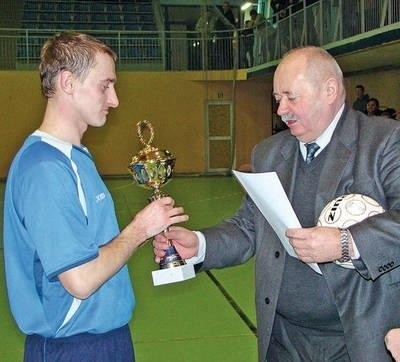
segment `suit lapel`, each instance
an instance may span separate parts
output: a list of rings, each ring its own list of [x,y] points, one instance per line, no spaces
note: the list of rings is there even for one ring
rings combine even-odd
[[[278,164],[276,168],[276,171],[279,176],[280,180],[289,200],[292,201],[295,183],[297,166],[299,161],[299,145],[297,139],[292,136],[289,139],[290,141],[286,143],[284,147],[282,147],[281,154],[283,161]]]
[[[272,156],[273,164],[269,169],[275,171],[279,177],[281,183],[290,201],[293,190],[296,166],[298,161],[298,141],[288,133],[288,137],[285,140],[280,150]],[[281,264],[277,266],[281,269],[283,268],[286,252],[280,240],[266,219],[264,219],[265,227],[263,228],[263,236],[261,240],[268,240],[268,244],[263,245],[269,249],[264,251],[272,250],[279,251],[284,254],[282,254]],[[277,275],[281,275],[280,271]]]
[[[326,205],[329,202],[338,196],[338,191],[340,182],[343,178],[342,176],[344,172],[352,153],[352,146],[356,138],[357,131],[353,119],[348,117],[348,111],[346,108],[333,134],[327,150],[328,152],[322,171],[317,191],[316,200],[315,211],[319,213]]]

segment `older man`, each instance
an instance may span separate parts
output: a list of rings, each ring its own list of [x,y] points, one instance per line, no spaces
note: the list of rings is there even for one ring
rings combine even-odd
[[[334,58],[319,47],[306,47],[292,50],[283,57],[275,72],[273,93],[279,105],[278,113],[289,129],[268,138],[255,147],[252,158],[254,172],[276,171],[303,227],[299,229],[288,229],[286,233],[299,259],[288,256],[274,231],[251,200],[247,196],[238,212],[231,218],[198,233],[173,226],[166,235],[157,237],[154,243],[156,260],[163,256],[168,236],[184,258],[195,257],[200,271],[242,263],[255,256],[256,303],[259,351],[259,361],[390,361],[391,357],[385,347],[384,336],[390,328],[400,325],[400,309],[397,304],[400,297],[400,163],[400,125],[393,120],[385,119],[378,123],[345,104],[345,92],[342,73]],[[319,215],[326,204],[338,196],[352,193],[364,194],[376,200],[386,211],[344,229],[316,226]],[[323,274],[316,274],[305,262],[318,263]],[[354,269],[344,268],[333,262],[338,260],[352,262]],[[314,154],[307,154],[312,147]]]

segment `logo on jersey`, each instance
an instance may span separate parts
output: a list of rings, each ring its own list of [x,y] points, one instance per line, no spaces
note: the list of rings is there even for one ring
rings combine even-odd
[[[96,196],[96,203],[98,203],[105,199],[106,195],[105,197],[105,193],[101,193],[97,195]]]

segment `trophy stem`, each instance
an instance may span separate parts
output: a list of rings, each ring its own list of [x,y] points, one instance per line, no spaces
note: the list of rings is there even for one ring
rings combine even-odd
[[[186,263],[181,257],[176,250],[169,240],[168,241],[169,245],[167,249],[166,248],[166,253],[164,257],[161,259],[160,264],[160,269],[164,269],[185,265]]]
[[[163,197],[168,196],[168,195],[161,191],[159,187],[155,185],[154,187],[153,185],[153,191],[152,195],[148,200],[149,202],[153,202],[154,201],[162,198]]]
[[[176,267],[181,266],[187,264],[181,257],[169,239],[167,239],[168,245],[165,256],[162,258],[159,265],[160,269],[164,269]],[[151,202],[159,199],[163,197],[167,196],[167,193],[162,192],[158,186],[154,185],[153,188],[153,193],[149,200]]]

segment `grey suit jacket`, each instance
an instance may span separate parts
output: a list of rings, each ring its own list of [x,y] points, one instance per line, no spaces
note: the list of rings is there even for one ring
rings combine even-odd
[[[357,270],[345,269],[333,263],[319,264],[335,301],[344,330],[347,348],[352,361],[391,361],[384,344],[384,336],[390,328],[400,327],[400,240],[400,122],[381,118],[370,118],[346,107],[327,148],[327,156],[316,193],[315,220],[328,202],[342,194],[359,193],[370,196],[382,205],[387,211],[349,227],[361,256],[360,260],[354,261]],[[214,227],[203,230],[207,243],[206,256],[200,270],[223,267],[242,263],[255,256],[256,303],[259,355],[259,361],[264,361],[269,343],[281,284],[286,253],[277,236],[250,199],[246,197],[241,207],[233,217]],[[255,147],[253,153],[253,164],[255,172],[276,171],[288,196],[291,201],[296,177],[295,170],[300,158],[298,141],[287,130],[265,140]]]

